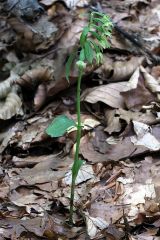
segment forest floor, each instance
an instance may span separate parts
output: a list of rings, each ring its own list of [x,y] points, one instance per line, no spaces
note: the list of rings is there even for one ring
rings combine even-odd
[[[57,1],[53,0],[29,1],[21,0],[17,1],[9,0],[0,2],[0,74],[1,78],[0,87],[0,162],[0,239],[21,239],[86,240],[91,239],[100,240],[156,240],[160,239],[160,107],[160,5],[158,0],[101,0],[97,2],[93,0],[67,0]],[[78,43],[83,27],[87,25],[87,13],[94,10],[103,12],[109,15],[114,23],[114,27],[110,41],[111,48],[104,51],[104,63],[100,66],[87,67],[83,78],[81,90],[81,114],[83,125],[83,132],[80,144],[80,154],[84,162],[76,180],[74,222],[74,226],[68,226],[71,174],[71,168],[73,163],[76,140],[76,132],[74,128],[62,137],[52,138],[47,135],[45,130],[55,117],[62,114],[71,118],[76,121],[76,89],[77,71],[73,66],[70,76],[70,83],[66,82],[65,71],[65,65],[68,57]]]

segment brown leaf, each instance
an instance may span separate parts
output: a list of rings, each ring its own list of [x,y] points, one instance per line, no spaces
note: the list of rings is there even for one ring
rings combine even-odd
[[[120,132],[121,128],[120,119],[120,117],[115,116],[116,112],[116,110],[106,110],[105,113],[105,117],[107,124],[107,128],[106,126],[105,131],[109,133],[110,134],[114,132]]]
[[[17,79],[17,75],[13,72],[11,72],[11,74],[9,78],[4,81],[0,83],[0,99],[2,99],[6,97],[11,90],[11,88],[13,84],[16,80]]]
[[[87,160],[95,163],[100,162],[117,161],[121,159],[124,159],[129,157],[136,156],[140,154],[148,152],[148,149],[142,146],[133,146],[135,145],[131,142],[130,137],[126,137],[122,140],[117,143],[118,144],[111,145],[107,144],[106,146],[105,153],[103,154],[98,151],[98,149],[94,149],[92,142],[94,138],[95,137],[89,138],[87,135],[82,138],[81,139],[81,146],[80,151],[84,158],[87,159]]]
[[[65,175],[67,168],[73,161],[72,159],[67,157],[64,159],[59,158],[58,156],[52,155],[50,156],[42,158],[44,160],[36,164],[33,168],[29,169],[23,169],[19,175],[15,179],[16,186],[17,184],[17,179],[19,179],[19,183],[20,185],[22,181],[22,185],[23,185],[25,181],[25,185],[31,185],[40,184],[54,181],[55,182],[59,180]],[[14,183],[14,179],[13,177],[13,181]],[[34,162],[34,157],[33,160]]]
[[[128,80],[128,79],[133,73],[137,68],[137,67],[141,65],[144,59],[143,57],[131,57],[131,59],[130,60],[122,61],[118,61],[112,62],[112,66],[111,63],[109,66],[108,61],[108,59],[105,63],[105,60],[101,68],[102,70],[103,78],[108,80],[109,82],[120,81]]]
[[[44,104],[47,98],[47,93],[46,86],[44,84],[40,84],[37,89],[34,99],[34,107],[35,111],[38,111]]]
[[[52,79],[53,75],[52,71],[51,71],[46,67],[38,67],[40,68],[36,68],[28,71],[19,78],[16,82],[18,84],[23,87],[30,89],[34,89],[37,85],[41,83],[50,81]]]
[[[128,109],[133,110],[139,110],[141,109],[143,105],[145,105],[149,103],[155,99],[154,95],[146,88],[144,84],[144,80],[142,76],[140,74],[138,81],[137,87],[135,89],[131,89],[131,90],[124,92],[126,91],[121,92],[121,96],[123,96],[125,103]]]
[[[37,45],[43,40],[39,38],[34,38],[34,34],[35,34],[28,26],[16,18],[11,18],[7,20],[9,21],[8,22],[15,31],[17,34],[17,39],[16,44],[17,48],[21,50],[22,51],[26,52],[35,50]]]
[[[0,110],[0,119],[6,120],[11,118],[16,115],[23,115],[22,109],[21,106],[22,108],[22,103],[20,98],[16,92],[18,92],[14,89],[16,88],[12,88],[11,92],[9,92],[5,100],[6,101],[0,102],[1,109]]]
[[[114,108],[123,108],[125,107],[123,98],[120,93],[124,90],[126,86],[126,82],[122,82],[120,83],[113,83],[92,88],[88,89],[86,89],[83,93],[81,98],[82,100],[93,104],[93,103],[102,102]]]
[[[92,203],[90,208],[89,210],[90,216],[95,217],[99,217],[106,221],[108,224],[113,223],[114,223],[121,218],[123,214],[123,210],[121,206],[114,206],[111,202],[110,204],[108,203],[99,202],[96,202]],[[110,212],[110,214],[107,213]]]

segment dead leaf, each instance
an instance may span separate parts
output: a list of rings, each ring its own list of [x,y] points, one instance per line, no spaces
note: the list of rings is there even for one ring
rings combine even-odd
[[[0,99],[2,99],[6,97],[9,93],[11,90],[11,88],[13,84],[16,80],[18,76],[13,72],[12,71],[10,77],[6,80],[0,83]]]
[[[137,68],[137,67],[141,65],[144,59],[143,57],[137,58],[139,57],[133,57],[129,60],[123,61],[118,61],[112,62],[112,66],[111,63],[109,66],[108,61],[109,60],[105,61],[104,59],[104,62],[101,68],[102,70],[103,78],[105,79],[107,78],[109,82],[120,81],[128,80],[129,78]]]
[[[49,81],[53,78],[53,71],[51,71],[47,68],[41,67],[34,69],[28,71],[19,78],[16,82],[18,84],[23,87],[30,89],[34,89],[38,84]]]
[[[80,169],[77,176],[76,181],[76,185],[77,185],[90,179],[94,179],[95,178],[92,165],[84,164],[83,164]],[[69,185],[71,185],[72,179],[72,172],[71,170],[65,174],[65,178],[63,179],[64,183],[64,184]]]
[[[138,83],[136,88],[126,91],[121,92],[121,94],[124,98],[125,103],[128,109],[133,110],[140,110],[144,104],[145,105],[146,105],[155,99],[154,95],[148,90],[144,84],[144,80],[140,74],[138,77]]]
[[[112,145],[108,144],[106,144],[106,148],[102,149],[106,151],[103,153],[98,152],[100,151],[96,151],[99,149],[94,149],[92,142],[94,138],[92,135],[92,138],[87,136],[81,138],[81,146],[80,151],[84,158],[84,159],[88,159],[87,160],[95,163],[100,162],[105,162],[116,161],[130,157],[137,156],[140,154],[148,152],[148,150],[146,147],[142,146],[133,146],[135,145],[131,142],[130,137],[126,137],[122,140],[121,140],[116,144]]]
[[[158,81],[151,75],[141,66],[141,68],[140,68],[142,73],[143,73],[146,85],[150,91],[154,93],[158,93],[157,96],[159,101],[160,97],[159,95],[160,91],[160,86]]]
[[[44,84],[40,84],[37,89],[34,99],[34,107],[35,111],[38,111],[44,104],[47,98],[47,93],[46,86]]]
[[[105,85],[103,85],[89,89],[86,89],[83,93],[81,98],[82,100],[93,104],[93,103],[102,102],[114,108],[123,108],[125,107],[123,98],[120,93],[124,90],[126,86],[126,82],[123,82],[119,83],[113,83]]]
[[[91,217],[86,211],[85,216],[87,228],[87,232],[91,239],[95,239],[94,238],[97,234],[99,230],[106,229],[104,228],[108,227],[109,224],[104,220],[100,217]]]
[[[133,145],[140,145],[144,146],[149,149],[155,151],[159,150],[160,148],[160,142],[153,136],[151,132],[151,128],[146,124],[134,121],[133,120],[134,130],[137,136],[136,137],[134,136],[131,137],[131,141],[135,144]]]
[[[116,114],[116,110],[106,110],[105,113],[105,118],[107,122],[107,127],[103,130],[109,133],[110,134],[114,132],[120,132],[121,128],[120,119],[120,117],[116,117],[115,114]]]
[[[9,92],[5,100],[0,102],[1,109],[0,110],[0,119],[7,120],[7,119],[11,119],[13,116],[18,115],[23,115],[23,112],[21,106],[22,108],[22,102],[20,98],[17,93],[16,89],[14,88],[12,88],[11,92]]]

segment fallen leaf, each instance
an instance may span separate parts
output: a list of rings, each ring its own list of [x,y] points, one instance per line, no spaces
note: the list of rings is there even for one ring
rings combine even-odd
[[[83,164],[78,172],[78,174],[76,178],[76,185],[77,185],[90,179],[94,179],[95,178],[93,169],[92,165],[84,164]],[[71,170],[65,174],[65,178],[63,180],[66,185],[71,185],[72,179],[72,172]]]
[[[144,146],[149,149],[155,151],[159,150],[160,148],[160,143],[151,133],[151,128],[147,125],[146,124],[134,121],[133,120],[134,129],[137,136],[136,137],[134,136],[131,137],[131,141],[135,144],[133,145],[140,145]]]
[[[129,78],[134,72],[137,68],[137,67],[141,65],[144,59],[143,57],[131,57],[131,59],[124,61],[115,61],[111,63],[113,64],[108,64],[108,60],[105,60],[105,58],[104,58],[104,62],[101,68],[102,70],[102,74],[103,78],[108,80],[110,82],[118,81],[118,82],[126,80],[130,79]]]
[[[155,99],[154,95],[148,90],[144,84],[144,80],[140,74],[138,78],[138,83],[136,88],[128,91],[125,91],[121,92],[121,94],[124,98],[125,103],[128,109],[133,110],[141,110],[142,106],[145,105],[146,105]]]
[[[82,100],[93,104],[98,102],[102,102],[114,108],[123,108],[125,107],[123,98],[120,93],[126,88],[126,82],[123,82],[119,83],[113,83],[92,88],[88,89],[86,89],[83,93],[81,98]]]
[[[104,220],[100,217],[91,217],[87,212],[83,214],[85,214],[86,223],[87,227],[87,232],[91,239],[95,239],[94,238],[98,232],[98,231],[106,228],[106,226],[107,228],[109,224]]]

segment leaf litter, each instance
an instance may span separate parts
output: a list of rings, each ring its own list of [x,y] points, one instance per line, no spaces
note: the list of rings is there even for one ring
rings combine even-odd
[[[1,16],[0,21],[0,50],[1,54],[0,67],[1,78],[0,89],[0,119],[1,123],[0,138],[1,165],[0,172],[0,239],[99,239],[141,239],[158,240],[160,235],[160,213],[159,209],[160,187],[159,181],[160,175],[159,153],[160,149],[160,109],[159,100],[160,96],[159,45],[159,8],[158,1],[139,1],[123,1],[123,6],[121,0],[111,1],[101,1],[96,4],[92,1],[54,1],[50,0],[34,1],[11,1],[7,1],[8,7],[3,0],[0,5]],[[77,45],[80,34],[87,21],[86,14],[91,8],[108,13],[116,25],[111,40],[111,49],[104,51],[104,63],[100,66],[93,66],[87,69],[82,84],[81,95],[82,111],[81,115],[83,124],[80,148],[81,157],[84,161],[76,180],[75,200],[74,227],[68,226],[66,222],[69,215],[69,204],[71,177],[71,171],[75,149],[76,127],[71,128],[62,136],[51,137],[46,135],[46,130],[49,124],[61,114],[67,118],[73,119],[72,124],[76,122],[75,111],[76,96],[74,86],[78,73],[73,67],[70,74],[70,85],[65,78],[65,63],[69,55]]]

